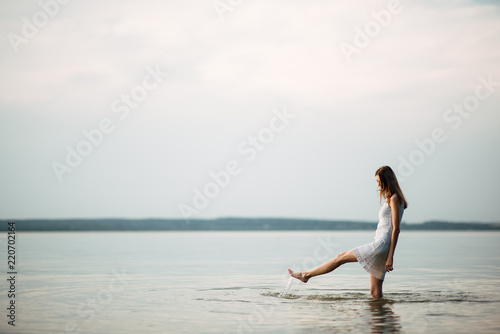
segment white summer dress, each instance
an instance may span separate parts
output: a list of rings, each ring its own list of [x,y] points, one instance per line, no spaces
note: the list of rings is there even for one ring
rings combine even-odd
[[[358,262],[362,265],[364,269],[372,275],[381,280],[384,280],[386,272],[385,264],[386,264],[388,253],[390,248],[392,232],[393,230],[391,209],[386,201],[379,211],[379,221],[373,242],[354,248],[353,252]],[[402,218],[404,209],[404,203],[402,203],[400,210],[400,223]]]

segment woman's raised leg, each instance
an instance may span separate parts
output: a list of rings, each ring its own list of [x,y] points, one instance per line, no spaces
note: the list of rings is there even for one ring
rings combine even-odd
[[[340,266],[346,263],[351,262],[358,262],[352,250],[348,250],[339,254],[335,257],[327,261],[315,268],[311,270],[303,272],[295,272],[289,269],[288,268],[288,273],[293,277],[298,279],[305,283],[312,277],[328,273],[334,270]]]

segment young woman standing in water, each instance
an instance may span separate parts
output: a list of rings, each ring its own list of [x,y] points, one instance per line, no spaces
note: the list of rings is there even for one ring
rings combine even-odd
[[[303,272],[295,272],[289,269],[287,270],[291,276],[305,283],[312,277],[328,273],[342,265],[349,262],[359,262],[370,275],[370,293],[373,298],[383,298],[382,287],[386,272],[393,271],[393,258],[400,231],[400,225],[404,210],[407,208],[407,203],[398,182],[395,174],[389,166],[382,166],[376,171],[375,175],[380,194],[380,199],[384,198],[385,202],[379,213],[379,221],[373,242],[357,247],[351,250],[340,253],[334,258],[327,261],[315,268],[311,270]]]

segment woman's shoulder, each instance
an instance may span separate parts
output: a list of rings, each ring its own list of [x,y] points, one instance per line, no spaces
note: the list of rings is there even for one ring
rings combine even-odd
[[[397,194],[393,194],[390,198],[387,199],[387,202],[391,208],[394,205],[398,207],[401,206],[402,203],[401,200]]]

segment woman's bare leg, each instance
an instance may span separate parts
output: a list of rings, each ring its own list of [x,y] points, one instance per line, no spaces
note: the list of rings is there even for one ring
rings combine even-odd
[[[382,288],[383,280],[381,280],[377,278],[372,275],[370,275],[370,293],[373,298],[377,298],[378,299],[383,297]]]
[[[334,270],[343,264],[350,262],[358,262],[352,251],[351,250],[340,253],[336,257],[331,259],[327,261],[315,268],[311,270],[303,272],[295,272],[289,269],[288,268],[288,273],[293,277],[298,279],[305,283],[312,277],[328,273]]]

